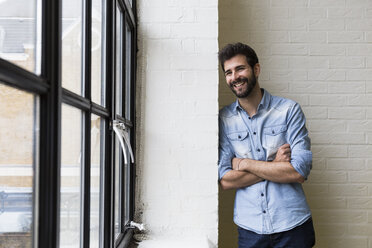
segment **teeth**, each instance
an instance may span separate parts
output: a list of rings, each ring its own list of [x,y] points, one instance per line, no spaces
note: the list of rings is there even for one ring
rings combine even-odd
[[[235,87],[239,87],[245,83],[243,82],[239,83],[238,83],[233,86]]]

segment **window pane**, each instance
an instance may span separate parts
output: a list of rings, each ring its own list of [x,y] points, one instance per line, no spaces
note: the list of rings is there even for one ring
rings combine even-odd
[[[99,245],[101,232],[100,231],[101,222],[100,221],[102,214],[101,208],[102,204],[103,204],[101,200],[102,186],[101,171],[103,171],[104,161],[104,120],[100,117],[92,114],[91,123],[91,187],[90,220],[90,248],[96,248],[100,247]]]
[[[62,3],[62,86],[67,89],[77,94],[82,95],[82,85],[81,81],[82,75],[81,69],[82,69],[81,63],[82,51],[82,0],[63,0]]]
[[[127,22],[126,23],[126,68],[126,74],[125,72],[126,77],[125,82],[126,86],[125,93],[126,91],[125,98],[125,117],[126,119],[131,120],[131,99],[132,95],[131,93],[132,87],[131,89],[132,73],[132,33],[130,28]]]
[[[0,1],[0,57],[13,63],[29,71],[40,74],[40,31],[41,21],[39,17],[40,9],[40,1],[36,0],[30,0],[26,1]]]
[[[115,239],[120,234],[121,228],[121,212],[120,210],[122,205],[121,202],[121,198],[120,196],[122,191],[120,186],[121,174],[120,164],[122,163],[121,154],[122,154],[120,150],[121,148],[118,140],[116,137],[115,142],[115,187],[114,189],[115,193],[114,197],[115,203],[114,218],[115,222],[115,226],[114,230],[115,234]]]
[[[62,130],[61,137],[61,188],[60,211],[60,247],[72,248],[75,247],[80,247],[80,235],[81,203],[81,168],[82,152],[81,148],[82,136],[82,112],[79,110],[64,104],[62,106],[62,122],[61,126]]]
[[[33,200],[35,192],[35,179],[38,160],[37,156],[38,152],[38,132],[39,128],[38,123],[38,98],[32,94],[0,84],[0,145],[1,149],[0,158],[0,247],[32,247],[33,237],[33,225],[35,217],[33,213],[34,211]]]
[[[128,163],[124,163],[124,179],[122,183],[123,183],[125,188],[124,189],[124,225],[128,224],[130,220],[130,194],[132,189],[131,188],[130,181],[131,183],[130,176],[131,169],[130,162],[130,153],[128,149],[127,147],[126,152],[128,160]]]
[[[117,138],[116,137],[115,144],[115,238],[120,233],[124,231],[123,227],[129,223],[130,219],[130,195],[132,190],[130,183],[131,167],[130,163],[131,159],[129,150],[127,147],[125,150],[126,156],[128,159],[128,163],[125,163],[123,155],[122,148]]]
[[[104,64],[102,58],[104,58],[103,41],[104,38],[102,29],[103,13],[102,7],[105,1],[99,0],[93,0],[92,3],[92,52],[91,60],[92,66],[91,74],[92,92],[92,101],[101,105],[105,106],[105,91],[104,70]]]
[[[118,7],[116,9],[116,49],[115,53],[116,57],[116,113],[120,115],[122,115],[123,112],[122,107],[122,94],[123,90],[122,81],[123,81],[122,77],[123,63],[122,36],[122,14]]]

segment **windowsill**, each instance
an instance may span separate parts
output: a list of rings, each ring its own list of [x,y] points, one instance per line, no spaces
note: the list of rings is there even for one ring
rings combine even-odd
[[[144,240],[140,242],[139,241],[138,248],[175,248],[173,247],[182,248],[215,248],[216,246],[210,241],[206,238],[205,239],[197,238],[174,237],[157,236],[153,236],[149,238],[151,239]]]

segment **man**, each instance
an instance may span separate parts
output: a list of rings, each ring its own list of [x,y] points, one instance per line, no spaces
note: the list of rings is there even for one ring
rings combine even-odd
[[[239,241],[239,248],[246,248],[251,247],[264,248],[268,247],[303,248],[312,247],[315,243],[315,237],[310,210],[301,185],[309,175],[312,164],[312,154],[310,150],[310,141],[305,124],[305,117],[299,105],[291,100],[270,95],[266,90],[260,88],[258,80],[260,72],[260,65],[255,51],[247,45],[240,43],[226,45],[219,53],[219,59],[226,78],[227,84],[237,97],[237,101],[220,110],[220,121],[219,174],[220,184],[223,189],[237,189],[234,210],[234,222],[238,225]]]

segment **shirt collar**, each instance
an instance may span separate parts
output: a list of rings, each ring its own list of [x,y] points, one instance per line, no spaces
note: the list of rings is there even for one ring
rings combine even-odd
[[[263,93],[263,96],[257,110],[258,111],[262,109],[268,109],[270,105],[271,95],[269,92],[262,88],[261,89]],[[236,115],[238,112],[238,110],[243,110],[239,103],[238,98],[233,105],[233,110]]]
[[[258,110],[263,109],[268,109],[270,105],[271,95],[269,92],[262,88],[263,96],[260,103],[258,107]]]

